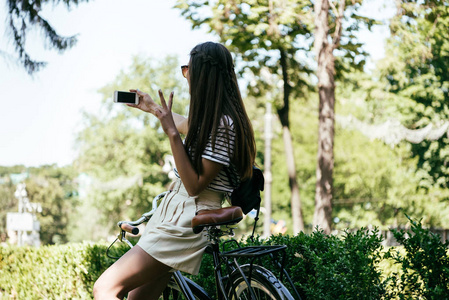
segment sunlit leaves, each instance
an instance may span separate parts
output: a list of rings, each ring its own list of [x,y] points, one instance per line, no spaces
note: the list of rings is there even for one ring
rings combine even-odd
[[[188,101],[188,87],[187,82],[182,76],[179,68],[181,64],[176,57],[168,56],[158,61],[154,59],[143,57],[134,57],[133,62],[129,68],[118,74],[115,80],[101,89],[103,96],[103,105],[99,114],[85,114],[85,121],[83,130],[78,134],[78,146],[80,155],[75,163],[79,170],[87,174],[92,180],[88,200],[99,212],[99,223],[103,222],[109,226],[115,226],[111,219],[119,220],[121,218],[135,218],[151,208],[150,204],[153,197],[162,192],[170,181],[167,175],[162,169],[166,155],[170,155],[170,147],[167,139],[156,117],[150,114],[113,102],[112,98],[114,90],[127,90],[137,88],[150,94],[155,101],[160,102],[157,92],[160,88],[167,99],[170,92],[174,90],[174,111],[186,116],[186,109]]]
[[[446,3],[437,1],[424,1],[404,0],[399,2],[400,6],[397,14],[391,22],[392,37],[388,40],[385,59],[379,66],[381,73],[381,78],[385,78],[390,92],[407,101],[406,107],[399,101],[395,101],[391,105],[404,106],[402,112],[405,116],[405,125],[412,129],[422,128],[429,124],[436,124],[449,118],[449,96],[448,92],[449,80],[448,70],[449,66],[449,34],[447,30],[449,23],[449,8]],[[419,158],[418,166],[430,175],[423,177],[422,186],[427,187],[429,178],[436,186],[449,187],[449,173],[447,169],[449,162],[447,139],[443,137],[438,141],[426,141],[416,145],[412,145],[412,154]]]

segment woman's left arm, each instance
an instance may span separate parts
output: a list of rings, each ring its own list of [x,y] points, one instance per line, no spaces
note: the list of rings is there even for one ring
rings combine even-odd
[[[172,114],[174,121],[179,133],[186,135],[188,131],[188,119],[185,117],[176,113],[172,112]]]
[[[223,165],[203,158],[202,161],[202,172],[199,174],[195,171],[188,156],[181,139],[178,133],[168,133],[168,135],[177,170],[186,189],[190,196],[195,196],[201,193],[212,181],[222,169]]]
[[[202,159],[202,166],[203,166],[201,174],[198,174],[193,167],[184,146],[172,114],[173,92],[170,94],[168,104],[166,102],[161,90],[159,90],[159,95],[161,102],[161,106],[157,105],[148,94],[142,92],[137,90],[131,90],[138,93],[140,100],[138,105],[128,105],[154,114],[159,119],[163,128],[169,139],[172,152],[177,170],[186,189],[190,196],[195,196],[199,194],[208,186],[221,170],[223,165],[206,159]]]

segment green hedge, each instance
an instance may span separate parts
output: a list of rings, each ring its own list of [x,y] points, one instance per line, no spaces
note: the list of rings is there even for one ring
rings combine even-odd
[[[286,265],[303,299],[449,299],[449,267],[448,242],[443,243],[438,236],[425,229],[418,223],[412,221],[410,231],[394,231],[396,239],[402,246],[383,250],[381,237],[376,230],[370,232],[362,230],[345,234],[339,237],[325,234],[319,231],[309,235],[301,234],[294,236],[273,236],[264,242],[260,239],[242,241],[242,245],[283,244],[288,246],[287,250]],[[93,284],[98,277],[113,261],[105,256],[106,245],[84,243],[34,248],[0,246],[0,299],[91,299]],[[213,296],[215,292],[212,261],[211,255],[204,255],[200,275],[192,278],[205,288]],[[277,270],[270,260],[264,259],[258,263],[269,269]],[[114,249],[114,256],[126,252],[126,244]]]
[[[70,244],[58,246],[43,246],[38,248],[7,246],[0,246],[0,299],[91,299],[93,284],[99,276],[113,261],[105,256],[106,245],[84,243],[82,244]],[[114,254],[118,255],[125,252],[124,246],[113,250]]]
[[[404,299],[405,297],[411,299],[449,299],[449,257],[448,253],[449,245],[449,240],[443,243],[440,236],[422,227],[421,223],[411,220],[411,231],[399,230],[393,232],[396,239],[403,247],[400,251],[391,247],[383,258],[391,260],[400,267],[400,271],[395,271],[388,279],[388,298],[393,299]]]
[[[266,242],[259,239],[252,241],[247,239],[244,244],[251,245],[287,245],[285,264],[302,299],[379,299],[386,294],[386,284],[382,279],[381,271],[378,265],[383,255],[381,241],[377,232],[369,232],[361,230],[354,233],[347,233],[342,237],[326,235],[322,232],[318,231],[308,235],[302,233],[296,236],[271,236]],[[205,287],[208,292],[214,294],[214,282],[212,277],[199,277],[193,278],[196,282]],[[213,263],[210,255],[205,255],[200,274],[213,274]],[[279,269],[271,260],[264,257],[257,263],[271,270],[279,278]],[[284,279],[284,284],[289,288],[287,283]]]

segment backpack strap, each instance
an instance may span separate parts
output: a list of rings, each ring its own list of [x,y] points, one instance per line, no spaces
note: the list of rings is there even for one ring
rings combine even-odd
[[[251,241],[254,242],[255,229],[256,229],[257,222],[259,219],[260,205],[259,205],[256,210],[256,217],[254,218],[255,220],[253,227],[252,233],[250,237]]]

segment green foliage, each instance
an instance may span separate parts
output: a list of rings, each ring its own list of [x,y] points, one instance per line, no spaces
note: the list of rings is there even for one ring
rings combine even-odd
[[[440,237],[423,228],[420,223],[411,221],[411,229],[407,234],[404,230],[394,232],[396,240],[404,246],[393,247],[384,253],[382,245],[382,238],[377,230],[369,231],[363,229],[353,232],[345,232],[342,236],[328,235],[319,230],[309,235],[302,233],[296,236],[272,236],[265,240],[257,238],[253,241],[248,238],[240,241],[241,246],[270,245],[287,245],[285,261],[285,266],[303,299],[443,299],[449,294],[449,242],[441,242]],[[39,248],[0,246],[0,298],[25,299],[92,299],[93,284],[103,271],[114,262],[105,255],[106,245],[100,244],[83,243],[52,246],[44,246]],[[210,295],[215,295],[212,255],[204,254],[199,276],[188,276],[205,288]],[[279,269],[269,257],[263,257],[254,262],[270,270],[279,278]],[[111,256],[122,256],[129,248],[124,244],[113,246]],[[244,258],[240,258],[239,263],[248,263]],[[235,244],[230,245],[227,250],[235,248]],[[289,288],[288,284],[284,278],[284,284]]]
[[[67,167],[59,168],[55,166],[43,166],[39,168],[29,168],[30,178],[25,181],[29,199],[31,202],[40,203],[42,206],[42,213],[37,214],[41,229],[40,234],[41,242],[45,244],[51,244],[64,243],[68,242],[67,230],[72,211],[78,204],[77,186],[74,181],[76,176],[72,167]]]
[[[318,111],[316,99],[309,96],[305,100],[292,102],[290,108],[290,112],[292,116],[298,116],[291,119],[291,132],[296,164],[296,174],[300,191],[301,201],[305,227],[311,230],[314,207],[314,200],[316,179],[315,175],[317,146],[317,127],[318,123],[317,112]],[[273,178],[272,189],[272,197],[273,219],[278,220],[285,220],[287,223],[288,232],[292,234],[291,209],[291,191],[290,191],[284,144],[281,125],[277,119],[274,123],[272,146],[272,174]]]
[[[4,246],[0,246],[0,298],[5,299],[92,299],[92,292],[93,284],[103,271],[114,262],[105,255],[106,245],[84,243],[86,244],[71,244],[56,246],[45,246],[37,248]],[[125,247],[114,248],[113,255],[120,255],[124,253]]]
[[[0,177],[7,176],[10,174],[26,172],[26,167],[22,165],[17,165],[15,166],[0,166]]]
[[[394,236],[399,243],[402,244],[405,250],[405,254],[392,248],[386,253],[385,258],[390,259],[401,266],[401,272],[395,272],[390,279],[390,298],[398,297],[401,299],[411,298],[416,299],[446,299],[449,294],[449,241],[442,242],[440,235],[431,232],[427,229],[423,228],[421,222],[417,222],[410,219],[411,225],[410,230],[393,230]]]
[[[0,207],[3,207],[0,211],[0,242],[5,242],[7,237],[6,226],[6,216],[7,212],[17,211],[17,201],[15,197],[14,198],[14,193],[16,188],[15,186],[8,177],[4,176],[5,177],[0,177],[1,182],[0,185]]]
[[[393,224],[407,224],[404,213],[417,218],[422,218],[425,225],[445,227],[449,225],[445,216],[449,213],[449,207],[445,200],[449,193],[445,190],[437,188],[419,189],[420,173],[416,171],[416,160],[409,157],[409,148],[405,145],[392,148],[377,140],[372,140],[355,130],[343,128],[337,121],[334,153],[335,161],[333,199],[333,216],[338,222],[333,225],[335,229],[341,230],[373,226],[386,230]],[[291,120],[292,139],[295,146],[295,158],[297,162],[297,176],[300,187],[306,229],[313,230],[311,226],[314,206],[317,133],[313,128],[317,128],[317,103],[311,95],[307,101],[294,101],[290,108],[292,115],[297,116]],[[369,93],[377,95],[381,93],[373,81],[368,79],[363,74],[355,73],[352,78],[361,78],[357,83],[349,80],[338,85],[337,96],[340,100],[338,110],[341,115],[351,115],[368,123],[375,118],[383,118],[367,99]],[[273,220],[286,220],[288,229],[291,230],[290,206],[290,194],[280,122],[274,122],[272,148],[272,163],[273,183],[272,188]],[[258,116],[262,115],[264,111],[260,110]],[[257,113],[252,119],[257,121]],[[263,141],[258,144],[260,150]]]
[[[378,266],[381,259],[382,239],[376,230],[369,232],[363,229],[352,233],[347,232],[341,237],[325,234],[321,231],[316,231],[309,235],[302,233],[293,237],[279,235],[270,237],[265,243],[271,245],[283,244],[288,246],[286,262],[286,266],[293,280],[303,299],[379,299],[386,291],[381,279],[381,272]],[[269,266],[274,270],[277,268]]]
[[[17,211],[18,206],[18,202],[14,195],[16,188],[15,176],[21,177],[20,179],[26,178],[28,175],[26,172],[26,168],[22,165],[17,165],[8,167],[4,166],[0,166],[0,207],[2,208],[0,211],[0,242],[5,242],[7,238],[6,225],[6,216],[8,212]]]
[[[401,149],[393,149],[379,141],[371,141],[360,133],[356,131],[344,130],[338,130],[336,138],[334,184],[334,216],[340,219],[336,225],[337,229],[356,228],[371,226],[378,226],[385,229],[392,224],[405,224],[407,220],[403,216],[403,212],[419,216],[431,216],[429,208],[425,207],[424,203],[429,203],[425,195],[416,191],[419,180],[414,171],[412,163],[401,156]],[[437,219],[432,222],[439,222]]]
[[[77,142],[80,154],[75,163],[77,170],[85,175],[91,182],[87,189],[87,195],[77,213],[80,218],[79,224],[73,224],[72,234],[76,241],[83,237],[76,229],[86,221],[93,227],[98,227],[98,232],[102,232],[105,226],[100,225],[113,226],[110,219],[129,219],[142,214],[150,209],[153,197],[165,190],[170,181],[167,175],[163,170],[166,156],[171,154],[169,143],[155,116],[120,104],[113,103],[112,98],[114,90],[126,90],[137,88],[148,93],[158,102],[157,90],[160,89],[167,95],[174,90],[174,111],[184,116],[188,102],[188,84],[179,71],[179,60],[173,56],[168,56],[158,62],[150,58],[136,56],[128,70],[122,71],[113,82],[102,88],[103,100],[102,110],[100,114],[85,114],[85,122],[83,130],[78,134]],[[101,237],[93,234],[88,237],[95,240]],[[85,215],[97,215],[94,219],[85,218]]]
[[[295,152],[294,159],[285,160],[285,156],[280,155],[273,159],[273,167],[277,172],[273,174],[275,189],[279,194],[273,193],[274,205],[280,204],[275,217],[285,219],[289,225],[289,199],[300,200],[288,188],[299,182],[304,223],[311,223],[312,213],[308,212],[313,205],[315,185],[316,145],[310,146],[309,141],[317,143],[316,132],[310,130],[314,124],[309,118],[311,114],[303,110],[298,114],[298,107],[293,114],[293,103],[310,97],[310,90],[316,89],[316,79],[311,74],[316,67],[313,57],[314,9],[312,1],[228,1],[178,0],[176,6],[185,18],[191,21],[193,28],[204,26],[219,36],[221,40],[237,57],[237,69],[249,78],[247,88],[250,95],[267,98],[273,103],[283,128],[291,130],[293,143],[286,140],[283,148],[274,140],[273,145],[273,153],[283,154],[284,150]],[[342,78],[346,75],[363,68],[366,54],[353,33],[365,27],[369,28],[378,22],[359,15],[359,10],[363,1],[357,1],[345,1],[345,6],[340,6],[341,2],[333,4],[329,12],[329,39],[335,39],[340,33],[337,26],[338,10],[342,10],[343,24],[342,37],[336,45],[336,67],[337,78]],[[277,163],[282,160],[289,166],[297,169],[290,172]],[[305,125],[309,126],[299,137],[297,128],[304,129]],[[302,147],[303,138],[309,138],[305,143],[308,146]],[[303,222],[297,215],[298,223]],[[295,171],[298,176],[294,176]],[[295,149],[299,146],[300,150]],[[300,162],[296,163],[297,158]]]
[[[346,232],[343,237],[327,235],[319,230],[309,235],[302,233],[296,236],[272,236],[266,240],[257,237],[254,241],[248,238],[241,241],[241,246],[276,245],[287,245],[285,260],[285,266],[303,299],[380,299],[385,293],[385,285],[379,265],[382,258],[382,239],[376,230],[369,232],[362,229],[353,233]],[[193,280],[205,288],[210,295],[215,295],[215,285],[213,275],[213,265],[212,256],[206,254],[203,258],[199,276],[190,276]],[[278,278],[280,277],[279,268],[271,259],[265,256],[254,262],[272,271]],[[250,259],[240,258],[239,263],[250,263]],[[225,249],[230,250],[236,248],[235,243]],[[291,290],[288,283],[284,278],[284,285]],[[275,257],[282,260],[281,256]],[[205,277],[204,274],[211,274]]]
[[[239,62],[244,63],[238,68],[250,70],[255,77],[255,85],[250,85],[249,90],[256,95],[263,95],[268,91],[277,93],[273,83],[261,74],[261,70],[266,68],[275,76],[274,81],[287,76],[288,80],[288,93],[292,92],[293,97],[301,96],[308,85],[312,85],[308,76],[313,70],[312,50],[313,44],[314,19],[312,2],[291,0],[287,1],[232,1],[178,0],[175,7],[181,10],[183,16],[192,22],[192,28],[198,28],[204,25],[212,32],[217,34],[230,50],[238,56]],[[360,44],[354,37],[354,33],[364,27],[370,28],[378,22],[362,16],[358,12],[363,0],[346,1],[345,27],[339,48],[337,73],[342,73],[363,68],[365,54]],[[336,14],[331,10],[330,17],[330,23],[335,24]],[[278,108],[282,107],[282,96],[277,98],[279,102]],[[331,35],[336,31],[335,26],[330,26]]]
[[[422,128],[429,124],[439,126],[449,118],[449,76],[447,70],[449,66],[449,35],[447,29],[449,22],[449,9],[446,2],[429,0],[424,1],[408,0],[400,0],[398,4],[398,14],[391,20],[390,27],[392,35],[387,43],[386,57],[379,65],[380,75],[388,90],[393,96],[389,96],[394,100],[389,102],[389,106],[397,107],[403,117],[405,126],[411,129],[417,129]],[[437,141],[427,141],[411,145],[411,154],[418,158],[417,165],[422,171],[420,186],[427,188],[431,186],[449,187],[449,170],[447,166],[449,159],[448,139],[445,135]]]
[[[299,42],[310,37],[313,26],[310,3],[303,1],[284,1],[283,3],[273,2],[271,7],[268,1],[216,1],[212,3],[202,0],[178,0],[175,8],[180,9],[184,17],[192,22],[192,27],[197,28],[204,25],[212,32],[218,35],[223,43],[237,56],[237,69],[243,73],[245,69],[255,76],[254,85],[249,85],[249,90],[252,94],[260,96],[271,90],[277,108],[283,107],[282,94],[275,89],[271,81],[276,81],[284,76],[288,78],[289,92],[293,96],[302,94],[309,84],[307,74],[311,72],[311,68],[306,61],[300,61],[299,56],[309,56],[310,42],[303,44]],[[260,72],[264,68],[274,75],[271,80],[266,78]],[[283,59],[279,59],[282,55]]]
[[[428,226],[438,226],[447,228],[448,224],[446,216],[449,212],[449,208],[447,204],[448,190],[436,186],[428,185],[424,189],[422,179],[425,172],[416,167],[417,158],[411,157],[410,145],[405,143],[392,147],[386,145],[382,142],[365,136],[358,131],[349,129],[341,126],[337,116],[334,154],[335,158],[333,202],[333,216],[338,218],[340,223],[334,224],[336,229],[357,228],[372,226],[377,226],[384,230],[391,226],[408,223],[404,213],[415,218],[421,218],[424,224]],[[374,80],[370,74],[356,72],[348,77],[337,86],[338,110],[340,116],[352,116],[368,124],[385,122],[391,118],[395,118],[402,122],[406,122],[407,115],[401,114],[407,102],[386,91],[382,82]]]
[[[71,214],[78,203],[77,187],[75,181],[76,174],[72,166],[58,167],[54,165],[46,165],[40,167],[26,168],[22,166],[8,167],[1,167],[2,179],[0,183],[0,203],[3,209],[0,213],[0,231],[3,242],[6,238],[6,212],[17,212],[18,200],[14,195],[17,182],[11,179],[19,172],[26,175],[19,180],[25,183],[28,196],[30,202],[42,204],[42,212],[36,214],[38,220],[41,228],[40,234],[41,242],[44,244],[64,243],[68,241],[68,225],[70,221]]]
[[[240,241],[242,246],[263,245],[287,245],[285,262],[285,266],[303,299],[438,299],[445,299],[448,294],[449,269],[448,265],[449,261],[448,242],[442,243],[440,237],[423,228],[421,224],[412,221],[413,237],[407,237],[403,231],[395,231],[395,237],[402,246],[392,247],[385,252],[382,245],[383,240],[377,229],[370,231],[363,229],[352,232],[346,232],[341,236],[327,235],[320,231],[316,231],[309,235],[302,233],[296,236],[272,236],[266,240],[256,238],[253,242],[249,239]],[[196,282],[205,288],[210,295],[215,295],[213,272],[213,264],[211,255],[204,255],[200,275],[191,277]],[[279,268],[269,259],[265,257],[255,262],[271,270],[279,277]],[[238,261],[242,263],[249,262],[242,258]],[[289,288],[288,283],[284,279],[284,284]],[[398,268],[403,270],[398,273]]]
[[[421,218],[426,226],[438,226],[446,228],[449,224],[445,216],[449,213],[447,202],[448,191],[438,188],[420,189],[420,173],[416,171],[416,160],[409,157],[409,149],[406,144],[392,148],[377,140],[372,140],[355,130],[343,128],[337,121],[334,152],[335,161],[333,199],[333,216],[338,222],[333,225],[336,230],[374,226],[387,230],[391,225],[408,223],[404,213],[416,218]],[[317,128],[317,101],[311,94],[306,101],[295,101],[290,105],[291,114],[296,117],[291,119],[291,130],[297,164],[297,176],[300,187],[305,224],[308,232],[312,231],[312,219],[314,206],[317,133],[313,128]],[[351,115],[368,123],[372,122],[373,118],[383,118],[380,107],[374,108],[372,102],[366,100],[369,95],[377,95],[381,93],[375,83],[360,73],[355,73],[352,79],[361,78],[357,83],[349,80],[338,85],[337,96],[340,100],[338,110],[341,115]],[[276,118],[273,127],[272,154],[272,171],[273,181],[272,186],[273,220],[286,220],[288,232],[292,233],[290,204],[291,194],[288,183],[287,169],[281,127]],[[260,117],[264,114],[264,107],[258,107],[255,111],[249,101],[251,109],[250,113],[257,136],[261,135],[257,142],[259,151],[263,150],[263,123]]]

